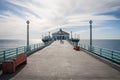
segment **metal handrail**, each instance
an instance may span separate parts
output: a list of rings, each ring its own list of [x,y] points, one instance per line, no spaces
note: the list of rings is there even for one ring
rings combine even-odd
[[[23,46],[15,48],[11,48],[7,50],[0,51],[0,63],[4,61],[15,57],[19,54],[21,53],[28,54],[37,50],[38,50],[43,47],[50,45],[53,41],[54,40],[51,40],[46,43],[42,43],[32,44],[28,46]]]
[[[27,50],[27,46],[23,46],[15,48],[13,48],[6,50],[0,51],[0,62],[2,62],[8,59],[10,59],[14,57],[18,54],[23,53],[28,54],[28,53],[40,48],[46,45],[43,43],[37,43],[39,44],[35,44],[29,45],[29,51]]]
[[[92,46],[92,49],[90,51],[90,46],[86,44],[81,44],[79,43],[78,45],[79,47],[84,49],[92,53],[105,58],[112,61],[120,64],[120,51],[110,50],[111,49],[101,48],[96,46]]]
[[[120,64],[120,51],[112,50],[108,49],[95,46],[92,46],[92,48],[90,48],[90,45],[86,44],[82,44],[78,43],[78,45],[79,47],[92,53],[93,54],[95,54],[99,56],[107,59],[116,63]],[[74,43],[72,41],[68,40],[67,40],[70,44],[74,45]]]

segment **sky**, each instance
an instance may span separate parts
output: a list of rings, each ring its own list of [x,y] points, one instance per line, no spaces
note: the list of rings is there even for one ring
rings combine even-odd
[[[76,35],[82,39],[89,39],[89,20],[92,20],[93,22],[92,26],[93,28],[92,33],[93,31],[93,39],[120,39],[120,0],[0,0],[0,39],[26,39],[27,27],[26,21],[29,20],[30,22],[30,39],[40,39],[43,34],[43,36],[48,35],[48,31],[49,32],[53,33],[57,31],[61,28],[65,31],[69,32],[72,31],[74,36]]]

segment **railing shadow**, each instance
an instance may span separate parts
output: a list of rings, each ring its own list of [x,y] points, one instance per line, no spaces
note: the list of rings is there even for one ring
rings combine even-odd
[[[0,76],[0,80],[8,80],[12,78],[20,72],[26,65],[24,64],[19,65],[17,68],[16,66],[16,69],[15,73],[5,74],[2,73]]]

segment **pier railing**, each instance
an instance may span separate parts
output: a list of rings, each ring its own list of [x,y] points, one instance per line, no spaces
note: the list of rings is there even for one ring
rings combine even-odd
[[[101,57],[105,58],[109,60],[117,63],[120,64],[120,51],[117,51],[108,49],[95,46],[92,46],[92,48],[90,48],[90,45],[86,44],[82,44],[78,43],[78,46],[83,49],[87,51],[91,52],[91,54],[95,54]],[[70,44],[75,45],[75,43],[70,40],[67,40]]]
[[[91,45],[84,44],[80,44],[79,42],[78,46],[81,46],[79,47],[90,52],[97,55],[112,61],[117,63],[120,64],[120,51],[118,51],[107,49],[94,46],[93,45],[91,49],[90,46]]]
[[[2,62],[6,60],[10,59],[14,57],[20,53],[25,53],[27,55],[31,54],[30,53],[40,49],[41,48],[47,46],[53,42],[52,41],[48,42],[46,44],[42,43],[41,43],[29,45],[28,47],[26,46],[22,46],[22,47],[7,49],[9,50],[0,51],[0,62]]]

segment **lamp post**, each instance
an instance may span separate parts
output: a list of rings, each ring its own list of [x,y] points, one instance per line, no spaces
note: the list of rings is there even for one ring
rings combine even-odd
[[[71,40],[72,38],[72,30],[71,32]]]
[[[29,51],[29,22],[30,24],[29,20],[26,21],[27,25],[27,51]]]
[[[90,51],[92,48],[92,25],[93,21],[91,20],[89,21],[90,25]]]
[[[49,33],[49,39],[50,37],[50,31]]]

